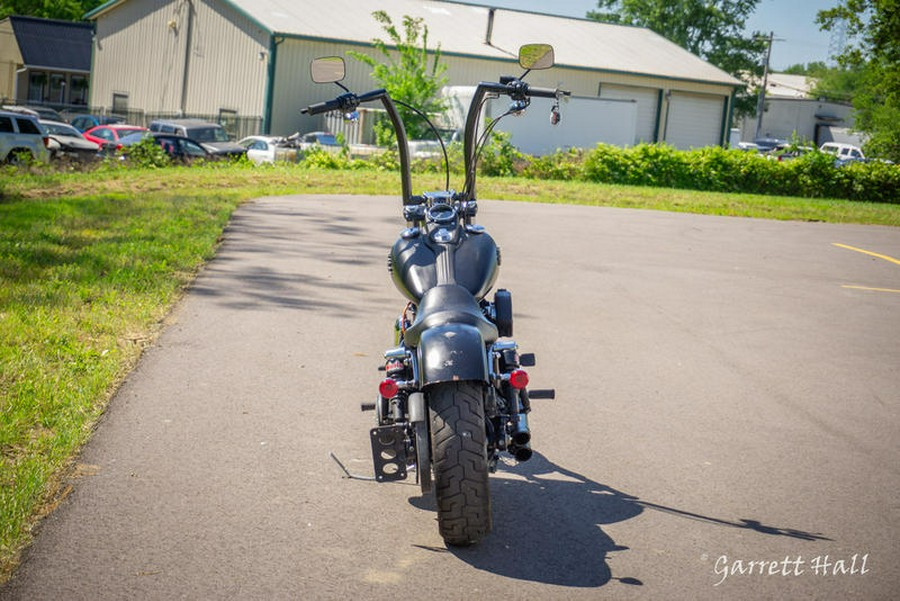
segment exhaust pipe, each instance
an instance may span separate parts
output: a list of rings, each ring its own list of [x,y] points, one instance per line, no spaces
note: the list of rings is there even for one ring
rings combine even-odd
[[[529,460],[532,456],[533,452],[530,445],[531,434],[528,425],[527,415],[522,413],[515,416],[515,420],[510,429],[510,442],[508,446],[508,451],[515,457],[517,461],[522,462]]]
[[[515,420],[511,428],[511,435],[512,443],[519,446],[526,445],[530,442],[531,436],[526,413],[521,413],[515,416]]]
[[[534,454],[529,442],[523,445],[519,445],[511,444],[508,450],[518,462],[523,462],[528,461],[532,456]]]

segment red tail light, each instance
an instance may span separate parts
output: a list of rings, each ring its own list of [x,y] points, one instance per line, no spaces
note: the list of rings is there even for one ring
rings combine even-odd
[[[527,372],[518,368],[517,370],[514,370],[510,373],[509,382],[512,387],[518,390],[524,389],[528,385],[529,379]]]
[[[42,138],[45,148],[49,148],[49,144],[50,140],[49,136],[43,136]]]
[[[399,391],[399,387],[395,380],[389,378],[385,378],[379,385],[379,392],[383,398],[389,399],[395,397]]]

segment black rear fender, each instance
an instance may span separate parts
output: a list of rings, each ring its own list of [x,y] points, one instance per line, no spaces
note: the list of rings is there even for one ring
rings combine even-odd
[[[423,387],[432,384],[454,381],[488,381],[489,371],[485,341],[479,329],[473,325],[450,323],[431,328],[422,332],[417,351]]]

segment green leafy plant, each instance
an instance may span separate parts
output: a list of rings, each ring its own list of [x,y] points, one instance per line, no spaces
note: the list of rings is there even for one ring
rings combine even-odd
[[[171,158],[153,137],[147,136],[135,144],[129,146],[125,155],[126,160],[133,166],[143,168],[160,168],[168,166],[172,163]]]
[[[507,132],[494,131],[490,134],[491,138],[484,148],[479,159],[478,167],[481,174],[489,176],[513,176],[516,172],[516,166],[524,161],[524,156],[511,144],[511,135]]]
[[[428,47],[428,28],[423,19],[403,16],[403,35],[385,11],[375,11],[373,16],[387,34],[394,51],[385,40],[373,39],[373,46],[385,61],[379,63],[375,57],[359,52],[352,51],[347,54],[372,67],[372,77],[389,92],[392,98],[410,105],[427,114],[441,113],[445,107],[438,93],[448,80],[444,74],[447,67],[440,62],[441,56],[440,45],[430,54]],[[430,137],[430,129],[416,113],[403,106],[397,107],[410,140]],[[374,124],[378,145],[389,146],[396,143],[393,130],[383,118]]]

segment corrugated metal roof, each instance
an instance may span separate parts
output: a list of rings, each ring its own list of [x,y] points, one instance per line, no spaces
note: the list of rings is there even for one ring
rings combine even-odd
[[[325,2],[297,0],[221,0],[231,5],[270,32],[288,36],[368,44],[375,38],[386,39],[386,34],[370,14],[377,10],[385,10],[398,26],[405,15],[423,18],[429,29],[429,46],[434,49],[439,43],[442,51],[459,55],[490,58],[512,58],[521,44],[546,41],[555,47],[557,65],[619,73],[631,73],[664,78],[738,86],[743,86],[742,82],[648,29],[601,23],[585,19],[579,19],[435,0],[329,0]],[[111,0],[87,16],[96,19],[126,0]],[[494,11],[491,44],[484,43],[490,10]]]
[[[32,67],[43,67],[60,70],[89,72],[91,67],[91,42],[92,28],[91,24],[18,16],[9,17],[22,56],[24,65]]]
[[[371,16],[372,11],[385,10],[398,25],[404,15],[423,18],[428,26],[431,46],[440,44],[443,51],[458,54],[502,58],[514,55],[521,44],[532,42],[548,42],[555,47],[557,64],[572,67],[719,83],[741,87],[740,81],[648,29],[600,23],[592,20],[562,17],[495,8],[491,40],[493,45],[485,44],[489,11],[486,7],[453,2],[413,0],[331,0],[313,3],[294,0],[228,0],[232,4],[274,32],[307,37],[336,39],[367,43],[373,39],[386,37],[381,27]]]

